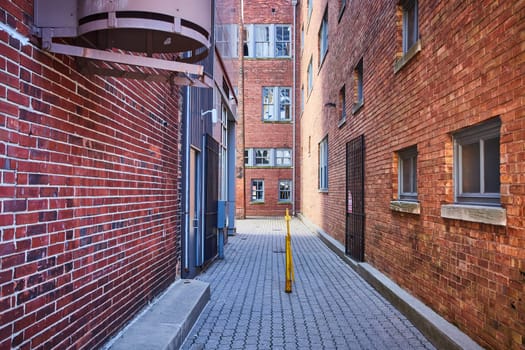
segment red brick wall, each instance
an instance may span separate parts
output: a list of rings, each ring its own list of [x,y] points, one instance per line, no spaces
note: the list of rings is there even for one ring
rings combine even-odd
[[[525,344],[525,209],[525,154],[524,43],[523,39],[525,2],[463,1],[419,1],[420,34],[422,50],[398,72],[394,74],[394,64],[400,50],[397,1],[351,1],[338,22],[339,10],[337,2],[329,2],[329,45],[327,57],[321,68],[314,69],[314,91],[308,99],[301,121],[301,206],[303,213],[340,241],[345,241],[345,143],[364,133],[366,142],[365,175],[365,259],[468,334],[484,347],[498,349],[522,349]],[[497,116],[501,117],[501,202],[507,213],[506,227],[441,218],[441,205],[454,203],[452,132]],[[404,214],[389,210],[389,202],[397,196],[396,151],[415,144],[418,148],[418,193],[421,215]],[[301,83],[306,86],[306,68],[311,55],[317,68],[317,35],[327,1],[314,1],[314,10],[309,23],[305,22],[306,43],[301,62]],[[317,193],[317,143],[327,134],[329,141],[329,193]],[[362,57],[364,64],[364,106],[352,116],[353,69]],[[347,122],[339,127],[335,109],[323,106],[328,102],[337,102],[339,90],[345,84],[347,88]],[[306,1],[299,7],[306,19]],[[307,149],[308,139],[312,144],[310,154]]]
[[[293,87],[293,63],[292,58],[280,59],[264,59],[244,58],[244,94],[242,102],[244,106],[244,126],[245,148],[293,148],[293,123],[262,123],[262,87]],[[293,205],[278,203],[278,180],[292,180],[293,172],[291,168],[262,168],[258,169],[246,168],[244,172],[245,180],[245,215],[250,216],[283,216],[286,208],[291,209]],[[244,24],[253,24],[273,23],[293,25],[293,8],[289,0],[270,1],[251,0],[244,2]],[[265,199],[264,203],[251,204],[251,179],[264,179],[265,185]]]
[[[23,45],[4,31],[0,30],[0,296],[0,348],[40,349],[63,348],[95,348],[122,326],[143,306],[178,277],[180,256],[180,223],[179,94],[167,85],[80,75],[73,58],[45,53],[34,44]],[[32,2],[19,0],[2,2],[0,22],[28,38],[33,13]]]

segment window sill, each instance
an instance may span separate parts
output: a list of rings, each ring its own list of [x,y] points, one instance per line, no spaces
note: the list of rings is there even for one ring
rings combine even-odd
[[[363,107],[364,103],[364,101],[361,101],[355,104],[354,105],[352,109],[352,113],[353,115],[357,114],[362,107]]]
[[[422,48],[421,44],[421,40],[418,40],[404,55],[395,62],[394,67],[394,73],[396,73],[400,71],[406,64],[420,52]]]
[[[262,122],[266,124],[291,124],[291,119],[285,120],[268,120],[262,119]]]
[[[339,128],[343,127],[346,123],[346,119],[348,118],[344,117],[346,118],[341,119],[338,124],[338,128]]]
[[[263,201],[255,201],[257,202],[251,201],[250,204],[253,205],[262,205],[266,203]]]
[[[441,205],[441,217],[448,219],[453,219],[474,222],[503,226],[507,226],[506,211],[504,208],[472,205],[450,204],[450,205]]]
[[[394,200],[390,202],[390,209],[393,211],[419,215],[420,213],[420,204],[419,202],[407,201],[398,200]]]
[[[321,193],[328,193],[328,189],[327,188],[325,189],[318,189],[318,192]]]

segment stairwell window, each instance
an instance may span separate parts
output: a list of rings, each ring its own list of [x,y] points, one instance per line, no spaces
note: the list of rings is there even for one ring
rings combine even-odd
[[[459,131],[454,134],[454,158],[455,180],[455,192],[456,202],[461,203],[484,205],[500,205],[500,132],[501,122],[499,118],[496,118],[487,122]]]
[[[398,183],[399,195],[400,200],[417,201],[417,146],[413,146],[398,152],[398,173],[399,179]]]
[[[278,201],[282,203],[286,203],[291,202],[291,195],[292,181],[290,180],[279,180],[279,192]]]
[[[324,61],[328,48],[328,9],[326,9],[323,16],[320,29],[318,34],[319,52],[319,66],[321,67]]]
[[[251,202],[254,203],[260,203],[264,202],[264,180],[258,179],[253,179],[251,185]]]
[[[319,166],[318,170],[319,174],[318,173],[319,181],[319,191],[328,191],[328,139],[326,136],[319,144]]]

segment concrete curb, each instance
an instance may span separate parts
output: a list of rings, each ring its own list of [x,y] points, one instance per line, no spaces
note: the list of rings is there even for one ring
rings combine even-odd
[[[191,329],[210,298],[210,288],[208,283],[196,280],[178,280],[161,296],[149,307],[139,315],[122,331],[109,342],[103,349],[110,350],[128,350],[132,349],[149,350],[158,350],[163,349],[172,350],[179,349]]]
[[[313,232],[317,234],[325,244],[350,266],[365,280],[371,285],[386,299],[390,302],[412,322],[416,328],[418,328],[437,349],[453,349],[479,350],[484,349],[456,327],[444,319],[423,303],[408,293],[379,271],[367,263],[359,263],[346,256],[344,245],[337,241],[311,222],[301,214],[297,214],[298,218]]]

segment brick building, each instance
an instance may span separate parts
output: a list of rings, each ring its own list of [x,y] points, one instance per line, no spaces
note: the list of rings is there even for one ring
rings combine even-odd
[[[195,101],[184,109],[184,115],[196,120],[199,141],[205,138],[221,147],[213,164],[218,165],[219,153],[227,149],[220,133],[228,124],[233,131],[235,98],[224,90],[233,91],[219,53],[212,49],[208,73],[217,73],[217,81],[202,73],[194,62],[203,58],[209,44],[214,1],[198,1],[199,27],[189,20],[176,22],[177,16],[190,15],[189,8],[149,16],[146,12],[163,2],[153,2],[141,11],[103,13],[80,17],[93,3],[85,2],[82,7],[72,0],[47,2],[37,10],[38,1],[7,0],[0,7],[0,333],[0,348],[35,349],[70,348],[97,348],[135,316],[147,304],[181,276],[182,262],[181,236],[185,231],[182,214],[184,188],[182,163],[183,111],[182,85],[208,86],[213,101]],[[143,38],[150,39],[160,32],[167,33],[160,42],[168,49],[158,54],[156,43],[151,41],[142,49],[135,50]],[[202,203],[200,209],[216,211],[220,184],[216,179],[213,188],[207,188],[213,209]],[[158,32],[142,36],[145,31],[126,32],[126,24],[132,27],[138,23],[157,26]],[[209,107],[217,107],[220,120],[214,124],[209,115],[201,115]],[[110,36],[92,34],[111,21]],[[132,37],[118,50],[110,52],[102,49]],[[174,21],[183,27],[181,37],[162,28],[175,28]],[[207,180],[206,172],[219,173],[207,163],[200,168]],[[211,226],[202,235],[216,234],[217,218]],[[236,2],[218,1],[236,10]],[[90,50],[77,50],[75,45],[88,45]],[[144,6],[139,2],[130,2],[129,6]],[[138,53],[127,55],[127,48]],[[93,59],[94,53],[105,60]]]
[[[241,95],[240,112],[243,125],[239,125],[237,166],[239,167],[237,185],[237,216],[249,216],[284,215],[286,208],[293,210],[294,192],[294,117],[294,78],[293,31],[294,9],[290,1],[286,0],[271,1],[249,0],[244,2],[244,7],[241,26],[243,30],[242,52],[244,56],[239,95]]]
[[[304,97],[304,107],[298,108],[301,138],[298,154],[301,178],[301,213],[346,246],[347,254],[356,260],[368,262],[462,330],[484,347],[495,349],[522,349],[525,345],[525,182],[525,102],[523,92],[525,73],[524,57],[525,3],[521,1],[344,1],[308,0],[299,2],[297,36],[301,37],[299,89]]]

